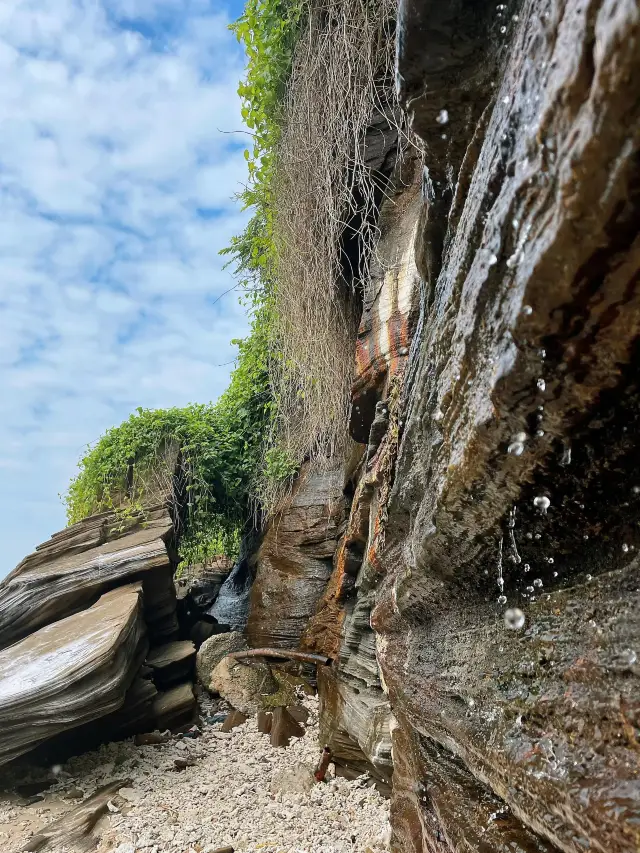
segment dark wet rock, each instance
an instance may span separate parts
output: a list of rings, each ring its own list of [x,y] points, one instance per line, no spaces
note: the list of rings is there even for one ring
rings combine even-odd
[[[196,650],[194,644],[189,641],[175,641],[152,649],[147,656],[145,663],[152,671],[152,677],[155,684],[159,689],[165,688],[175,683],[192,679],[196,660]]]
[[[400,403],[402,428],[384,532],[367,543],[378,577],[371,616],[383,678],[397,723],[393,731],[395,841],[398,851],[480,849],[632,851],[640,806],[632,720],[636,719],[638,619],[634,616],[639,575],[636,534],[638,453],[640,306],[638,237],[640,116],[635,83],[640,77],[640,16],[637,3],[563,3],[516,5],[414,2],[402,2],[398,64],[403,101],[425,153],[425,205],[416,246],[417,263],[424,280],[421,311]],[[506,606],[523,610],[524,627],[510,629],[503,619]]]

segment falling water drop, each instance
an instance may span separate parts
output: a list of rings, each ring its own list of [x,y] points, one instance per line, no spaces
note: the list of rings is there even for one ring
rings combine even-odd
[[[533,500],[533,504],[535,508],[539,509],[543,515],[546,515],[548,509],[550,505],[550,499],[546,496],[536,496]]]
[[[622,547],[622,551],[626,554],[629,550],[629,546],[627,545],[629,544],[623,543]]]
[[[504,595],[500,595],[497,600],[499,604],[501,604],[502,605],[507,603],[507,597]]]
[[[522,313],[526,316],[530,316],[533,312],[533,308],[529,305],[524,305],[522,308]]]
[[[536,383],[537,389],[543,392],[544,392],[546,388],[546,383],[544,379],[539,377]]]
[[[526,573],[530,571],[530,564],[526,563],[525,563],[523,569],[524,567],[524,572]]]
[[[523,443],[519,441],[515,441],[508,445],[507,449],[508,453],[515,456],[519,456],[523,453],[525,448]]]
[[[541,579],[540,578],[536,578],[533,582],[534,587],[541,588],[543,585],[543,583]]]
[[[504,618],[505,626],[511,630],[518,630],[524,626],[525,622],[525,614],[518,608],[511,608],[505,611]]]
[[[448,123],[449,119],[449,115],[447,109],[442,109],[439,113],[436,120],[439,124],[444,125]]]

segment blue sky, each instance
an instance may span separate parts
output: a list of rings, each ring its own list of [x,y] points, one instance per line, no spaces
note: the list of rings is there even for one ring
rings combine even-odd
[[[64,492],[84,447],[139,406],[162,407],[215,399],[226,387],[235,351],[229,341],[246,333],[247,319],[233,292],[214,304],[215,298],[234,284],[218,253],[242,227],[245,217],[233,196],[245,178],[244,135],[220,133],[243,128],[236,90],[245,59],[227,25],[241,12],[241,3],[225,5],[207,0],[1,0],[0,5],[0,439],[0,578],[37,544],[65,525],[64,509],[58,495]]]

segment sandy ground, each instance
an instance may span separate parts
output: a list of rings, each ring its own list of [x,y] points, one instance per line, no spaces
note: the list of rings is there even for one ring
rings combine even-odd
[[[203,726],[203,736],[196,739],[173,737],[161,745],[136,746],[132,740],[111,744],[71,760],[56,770],[56,781],[41,801],[27,806],[15,793],[5,792],[0,796],[0,850],[4,853],[28,850],[28,839],[46,825],[70,811],[99,787],[114,780],[127,779],[131,782],[109,801],[109,813],[94,827],[95,849],[101,853],[208,853],[227,844],[239,853],[258,851],[266,853],[381,853],[387,849],[389,804],[363,778],[349,782],[340,778],[314,785],[307,792],[283,793],[277,783],[272,790],[272,781],[296,768],[301,776],[314,768],[319,756],[316,700],[306,699],[311,714],[304,738],[294,739],[288,748],[273,749],[252,718],[228,734],[220,732],[220,724]],[[63,845],[47,849],[62,853],[71,848]],[[181,765],[189,764],[182,772],[175,769],[176,758]]]

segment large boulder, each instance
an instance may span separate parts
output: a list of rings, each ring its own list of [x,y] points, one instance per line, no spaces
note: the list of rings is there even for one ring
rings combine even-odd
[[[213,671],[223,658],[230,653],[248,649],[247,643],[243,635],[235,631],[212,636],[203,643],[198,652],[196,660],[196,672],[198,681],[208,689]]]
[[[268,666],[262,662],[252,661],[250,665],[243,663],[232,658],[225,657],[217,664],[211,676],[210,689],[218,693],[236,709],[247,715],[254,715],[263,709],[265,697],[278,692],[278,684]]]

